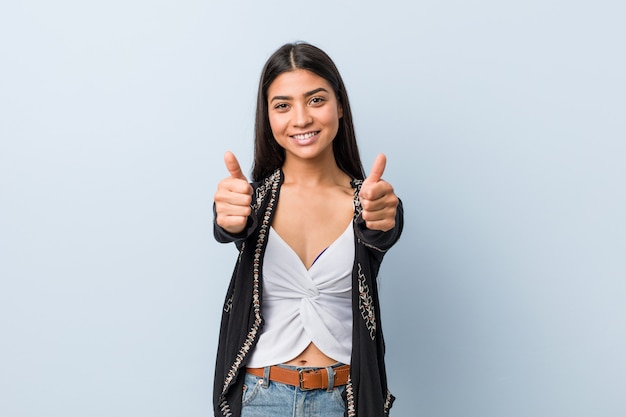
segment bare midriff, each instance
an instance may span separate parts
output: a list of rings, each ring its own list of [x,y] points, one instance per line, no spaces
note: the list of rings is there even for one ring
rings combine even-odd
[[[285,363],[287,365],[306,367],[323,367],[332,365],[337,363],[337,361],[329,357],[322,352],[314,343],[310,343],[307,348],[295,358]]]

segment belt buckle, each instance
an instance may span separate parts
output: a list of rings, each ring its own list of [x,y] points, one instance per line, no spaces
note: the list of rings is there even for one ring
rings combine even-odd
[[[304,385],[304,380],[303,376],[305,373],[309,373],[312,371],[310,370],[303,370],[299,369],[298,371],[299,381],[299,386],[300,390],[305,391],[309,391],[315,389],[313,388],[305,388]]]

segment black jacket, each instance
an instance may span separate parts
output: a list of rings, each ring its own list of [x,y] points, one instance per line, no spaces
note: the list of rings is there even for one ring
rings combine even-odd
[[[240,251],[227,293],[222,315],[214,382],[214,412],[216,417],[240,417],[245,368],[249,355],[254,348],[263,325],[262,306],[262,269],[267,237],[283,180],[283,175],[280,169],[262,181],[252,184],[254,190],[251,215],[243,232],[236,235],[229,234],[214,222],[214,236],[220,243],[234,242]],[[354,189],[355,259],[352,276],[353,329],[350,377],[345,392],[347,417],[387,417],[394,398],[388,390],[384,359],[385,347],[381,326],[379,302],[376,278],[385,253],[400,237],[403,226],[403,210],[401,201],[397,209],[395,228],[387,232],[368,230],[361,216],[361,208],[358,194],[362,181],[356,180],[351,182]]]

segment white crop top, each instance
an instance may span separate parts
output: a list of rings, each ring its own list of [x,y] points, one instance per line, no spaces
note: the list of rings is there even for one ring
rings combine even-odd
[[[294,359],[312,342],[327,356],[345,364],[350,363],[352,339],[352,310],[351,289],[355,247],[354,242],[353,221],[346,229],[326,250],[321,253],[308,270],[290,246],[271,227],[264,257],[263,268],[263,288],[262,311],[265,322],[258,341],[247,366],[256,368],[279,364]]]

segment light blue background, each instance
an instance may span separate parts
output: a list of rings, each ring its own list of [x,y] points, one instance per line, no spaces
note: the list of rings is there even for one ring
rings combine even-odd
[[[364,163],[368,169],[378,151],[388,154],[387,177],[405,203],[406,227],[403,238],[386,258],[380,277],[390,385],[397,398],[392,417],[621,417],[626,415],[626,104],[625,7],[621,1],[388,1],[244,2],[115,0],[91,1],[5,1],[0,8],[0,411],[2,417],[211,416],[211,384],[221,305],[236,254],[233,246],[216,244],[211,235],[211,204],[217,181],[226,175],[221,155],[230,148],[250,171],[255,90],[263,62],[280,44],[303,39],[324,48],[338,64],[350,93]]]

